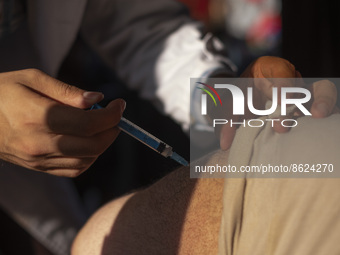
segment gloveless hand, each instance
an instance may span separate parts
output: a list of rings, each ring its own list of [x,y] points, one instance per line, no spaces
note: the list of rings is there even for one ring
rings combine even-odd
[[[272,88],[275,87],[280,88],[286,86],[296,86],[296,84],[282,83],[270,79],[273,78],[301,78],[300,74],[290,62],[284,59],[276,57],[261,57],[256,60],[245,70],[241,76],[241,78],[263,78],[259,84],[255,82],[251,85],[246,86],[252,86],[254,91],[254,105],[256,105],[256,109],[264,109],[267,101],[271,99],[272,95]],[[311,92],[312,96],[312,103],[308,106],[313,118],[324,118],[337,111],[335,106],[337,98],[337,91],[335,85],[331,82],[327,80],[323,80],[312,84],[307,87]],[[224,125],[222,127],[218,127],[216,131],[220,136],[220,145],[221,149],[226,150],[230,148],[236,132],[236,126]],[[223,101],[228,103],[224,109],[226,117],[227,116],[235,122],[243,121],[244,119],[255,118],[259,117],[248,112],[243,116],[233,116],[231,110],[232,109],[230,100],[227,99]],[[289,131],[289,129],[281,125],[280,122],[275,122],[273,127],[275,131],[281,133]],[[240,85],[241,89],[245,92],[248,87]]]
[[[106,108],[94,111],[84,110],[103,99],[103,94],[96,92],[88,92],[62,82],[51,77],[36,69],[28,69],[0,74],[0,158],[18,165],[31,169],[50,173],[55,175],[73,177],[86,170],[108,147],[117,137],[119,130],[116,126],[120,120],[125,107],[125,100],[118,99],[110,103]]]

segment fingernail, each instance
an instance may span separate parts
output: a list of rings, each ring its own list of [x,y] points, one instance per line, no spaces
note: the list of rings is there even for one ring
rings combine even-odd
[[[125,100],[121,100],[121,113],[123,113],[125,111],[126,107],[126,101]]]
[[[97,92],[87,91],[83,93],[83,96],[85,100],[89,103],[93,104],[98,102],[102,100],[104,97],[104,96],[101,92]]]
[[[323,116],[328,116],[329,112],[328,107],[328,105],[324,103],[319,103],[321,104],[316,105],[316,109],[319,113],[320,114]]]

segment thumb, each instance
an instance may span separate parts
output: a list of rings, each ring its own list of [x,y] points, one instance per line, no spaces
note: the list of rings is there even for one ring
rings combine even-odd
[[[336,104],[337,98],[337,91],[336,87],[334,83],[328,80],[320,80],[322,81],[317,81],[312,84],[311,87],[312,92],[314,100],[311,110],[312,116],[315,118],[323,118],[329,116],[333,111]]]
[[[254,78],[293,78],[297,77],[297,73],[295,69],[295,66],[292,64],[287,60],[282,58],[269,56],[263,56],[265,57],[261,57],[256,61],[255,65],[255,69],[258,69],[254,72],[258,75]]]
[[[98,92],[86,91],[53,78],[46,74],[41,71],[34,69],[28,69],[21,71],[25,74],[19,77],[23,77],[21,83],[26,86],[52,99],[64,104],[79,108],[85,109],[90,107],[94,104],[100,102],[104,97],[103,93]]]
[[[236,133],[236,128],[235,126],[223,125],[220,132],[220,148],[223,150],[228,150],[231,146],[234,139],[234,137]]]

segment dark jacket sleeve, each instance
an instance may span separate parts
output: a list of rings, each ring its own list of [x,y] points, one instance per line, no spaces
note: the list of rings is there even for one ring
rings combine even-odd
[[[187,10],[181,3],[173,0],[89,0],[84,14],[81,32],[85,39],[102,58],[117,74],[127,85],[134,89],[139,89],[147,83],[150,85],[155,83],[154,75],[155,65],[157,58],[162,51],[166,37],[184,24],[192,22],[189,17]]]

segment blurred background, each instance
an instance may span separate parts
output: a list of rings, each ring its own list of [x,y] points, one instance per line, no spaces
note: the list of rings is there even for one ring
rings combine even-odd
[[[238,67],[241,73],[252,61],[260,56],[267,55],[281,56],[281,50],[282,23],[281,12],[281,0],[181,0],[190,8],[192,17],[202,21],[206,24],[208,30],[218,36],[225,45],[229,57]]]

